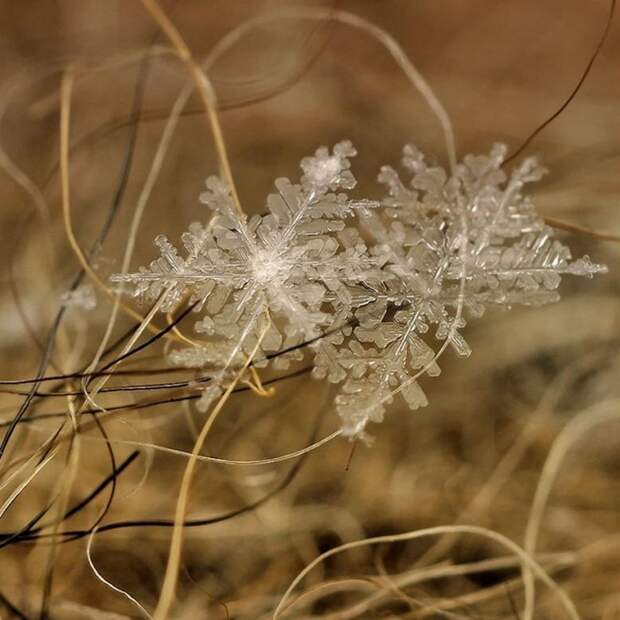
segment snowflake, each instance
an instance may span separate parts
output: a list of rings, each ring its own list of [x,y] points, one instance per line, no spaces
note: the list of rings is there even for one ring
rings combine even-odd
[[[68,308],[78,308],[87,311],[93,310],[97,304],[97,300],[95,291],[93,285],[88,283],[81,285],[75,289],[64,292],[61,296],[61,301],[62,305]]]
[[[344,384],[335,401],[345,435],[364,438],[367,423],[382,421],[386,405],[400,392],[410,409],[426,406],[427,398],[418,383],[419,376],[440,374],[436,359],[448,344],[461,356],[468,356],[471,350],[459,331],[466,325],[465,314],[479,318],[488,306],[535,305],[556,301],[559,297],[556,290],[563,274],[589,276],[606,271],[604,266],[591,263],[587,256],[572,262],[569,249],[553,238],[553,233],[536,213],[531,201],[522,194],[523,185],[541,179],[545,171],[534,158],[526,159],[508,178],[502,169],[506,148],[496,144],[488,156],[467,156],[451,178],[441,167],[427,165],[423,155],[413,146],[404,147],[403,166],[413,174],[409,186],[405,185],[395,170],[385,166],[378,178],[388,189],[381,213],[374,211],[360,221],[375,243],[372,252],[383,257],[384,270],[395,276],[367,295],[366,303],[357,309],[358,327],[332,337],[316,360],[315,376]],[[435,340],[445,341],[437,353],[425,337],[433,325]]]
[[[207,190],[199,198],[214,215],[207,226],[195,222],[181,238],[186,254],[183,258],[164,235],[155,238],[162,256],[136,273],[112,276],[112,281],[132,284],[134,295],[154,300],[163,295],[161,311],[170,311],[187,298],[205,313],[195,329],[215,340],[213,346],[174,352],[173,359],[179,364],[210,366],[226,370],[241,365],[255,347],[269,317],[270,325],[263,337],[254,365],[264,364],[267,352],[274,352],[318,337],[325,326],[333,326],[335,314],[346,317],[350,312],[349,284],[371,279],[377,270],[360,237],[346,228],[345,221],[358,209],[370,210],[375,205],[369,201],[354,201],[336,190],[354,188],[355,180],[350,171],[349,157],[357,154],[349,141],[335,145],[332,156],[325,147],[318,148],[314,157],[303,158],[301,165],[304,174],[298,186],[285,179],[275,180],[276,192],[267,198],[268,214],[247,218],[234,204],[229,187],[217,177],[207,179]],[[202,404],[205,408],[221,392],[222,372],[207,390]],[[286,365],[290,355],[276,358],[281,367]]]

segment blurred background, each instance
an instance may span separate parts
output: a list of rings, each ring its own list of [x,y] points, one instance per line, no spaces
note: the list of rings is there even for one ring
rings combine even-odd
[[[192,489],[189,519],[227,518],[187,530],[174,618],[270,618],[282,594],[301,569],[322,552],[349,541],[443,525],[470,524],[499,532],[520,545],[548,455],[561,455],[539,529],[536,558],[571,597],[583,619],[620,620],[620,425],[613,419],[619,403],[619,244],[586,234],[558,230],[557,234],[575,253],[609,265],[609,274],[593,280],[563,281],[559,305],[488,313],[465,331],[474,352],[468,360],[445,354],[440,377],[423,380],[430,406],[414,414],[395,404],[369,447],[336,440],[301,458],[256,467],[200,463]],[[139,0],[0,0],[0,380],[35,378],[59,307],[66,308],[46,375],[73,373],[89,365],[104,335],[113,303],[85,277],[76,294],[65,296],[81,267],[65,233],[59,176],[61,77],[69,67],[75,72],[70,121],[71,218],[75,236],[102,282],[119,270],[131,222],[172,105],[188,79],[187,68],[166,51],[168,42]],[[220,38],[250,18],[299,6],[351,11],[392,34],[431,85],[452,118],[459,155],[486,152],[498,140],[514,150],[565,101],[578,82],[604,30],[611,4],[603,1],[551,0],[498,3],[487,0],[458,1],[160,0],[196,59],[206,59]],[[354,164],[359,196],[377,196],[376,174],[381,164],[397,165],[403,144],[410,142],[447,164],[440,128],[428,107],[379,43],[358,30],[333,22],[281,18],[252,31],[209,67],[233,172],[247,213],[261,213],[275,177],[299,178],[299,160],[321,146],[348,137],[360,151]],[[64,479],[68,485],[67,507],[77,504],[111,474],[110,449],[91,420],[85,426],[78,457],[63,444],[52,463],[21,487],[38,462],[34,455],[73,405],[65,393],[80,383],[57,381],[40,385],[27,424],[20,425],[0,464],[0,618],[144,618],[130,600],[98,578],[87,557],[87,540],[44,528],[47,537],[10,540],[61,495]],[[362,547],[333,556],[313,570],[294,593],[290,618],[521,618],[525,598],[518,560],[486,537],[462,534]],[[529,190],[542,215],[606,235],[620,235],[619,19],[617,15],[587,78],[567,108],[533,140],[523,155],[539,154],[551,173]],[[192,394],[191,390],[128,391],[132,385],[178,380],[165,372],[167,346],[159,340],[122,368],[150,371],[154,376],[114,375],[100,405],[133,408],[102,417],[117,463],[132,459],[117,481],[103,523],[171,519],[186,457],[136,445],[143,442],[190,452],[204,417],[187,401],[143,407],[150,400]],[[266,399],[247,391],[231,398],[208,440],[204,453],[230,459],[263,459],[296,451],[338,428],[329,387],[305,374],[275,383],[276,394]],[[137,233],[131,271],[155,258],[154,237],[162,232],[175,241],[188,225],[206,215],[198,200],[207,176],[217,171],[217,157],[200,98],[193,94],[176,125]],[[102,532],[91,538],[91,559],[100,576],[151,610],[156,605],[167,558],[170,528],[137,526]],[[109,482],[86,506],[61,525],[66,532],[87,531],[103,512],[113,487]],[[0,422],[8,429],[30,386],[0,386]],[[567,618],[556,594],[539,582],[535,618]],[[116,320],[111,342],[135,324],[123,311]],[[49,524],[55,508],[36,525]]]

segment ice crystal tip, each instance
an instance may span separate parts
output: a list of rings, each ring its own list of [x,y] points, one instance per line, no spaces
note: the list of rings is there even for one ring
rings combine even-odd
[[[357,152],[350,141],[342,141],[334,146],[331,156],[327,147],[322,146],[317,149],[314,156],[302,158],[301,167],[304,173],[301,184],[320,192],[339,189],[352,189],[355,185],[355,179],[350,171],[350,163],[349,158],[355,156]]]

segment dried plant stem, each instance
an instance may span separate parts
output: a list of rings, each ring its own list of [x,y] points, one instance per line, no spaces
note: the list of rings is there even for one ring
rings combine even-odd
[[[63,220],[68,241],[81,266],[96,286],[110,298],[115,298],[114,292],[103,282],[92,268],[76,238],[73,228],[71,216],[70,185],[69,156],[69,124],[72,90],[75,79],[75,67],[69,67],[63,75],[61,86],[61,112],[60,161]],[[139,322],[144,321],[144,316],[122,302],[118,302],[127,314]],[[162,330],[156,325],[150,323],[146,327],[155,334]],[[172,334],[166,333],[163,338],[175,338]]]
[[[508,556],[473,562],[453,565],[445,564],[422,569],[418,568],[396,576],[390,577],[391,586],[400,589],[432,580],[512,568],[521,565],[521,561],[513,556]],[[387,583],[386,587],[344,610],[331,615],[326,616],[324,620],[350,620],[359,616],[378,604],[389,595],[390,587]],[[576,555],[572,553],[557,553],[541,555],[534,558],[541,564],[548,565],[548,572],[576,564]],[[459,605],[464,603],[460,597],[449,602]],[[480,592],[488,597],[491,593],[489,588]],[[506,582],[497,585],[502,589]],[[301,595],[295,602],[296,606],[301,599]],[[416,613],[421,614],[425,610],[421,610]],[[442,610],[446,609],[445,605],[442,605]],[[519,579],[515,585],[519,585]]]
[[[353,13],[345,11],[328,9],[317,7],[298,7],[294,8],[282,8],[275,12],[267,13],[246,21],[221,39],[214,47],[209,55],[208,63],[211,64],[237,43],[248,32],[260,25],[276,20],[285,19],[302,19],[339,22],[365,32],[378,41],[390,54],[408,79],[421,94],[439,122],[442,130],[450,168],[454,174],[457,159],[454,133],[450,119],[448,114],[433,90],[395,39],[387,32],[375,24]],[[152,0],[143,0],[150,4]]]
[[[550,226],[557,229],[566,231],[574,234],[586,236],[602,241],[620,242],[620,235],[613,234],[599,231],[566,222],[555,218],[545,217],[544,220]]]
[[[121,267],[121,272],[126,273],[129,267],[135,245],[139,227],[147,204],[163,164],[164,158],[174,134],[178,118],[173,107],[173,112],[169,116],[163,131],[144,185],[138,199],[131,223],[124,255]],[[104,336],[86,372],[92,372],[97,366],[106,348],[114,326],[119,308],[121,304],[122,286],[115,296],[112,310],[109,318]],[[84,381],[84,394],[90,402],[96,406],[87,392]],[[175,327],[177,338],[182,341],[186,340]],[[178,99],[174,106],[180,105]]]
[[[188,47],[180,34],[168,17],[162,10],[156,0],[142,0],[144,6],[169,39],[177,51],[181,60],[186,64],[202,100],[213,135],[222,175],[228,184],[236,207],[240,215],[245,214],[240,203],[235,185],[217,112],[217,103],[215,93],[209,80],[199,65],[194,59]]]
[[[598,361],[600,356],[593,354],[577,360],[564,369],[548,387],[530,417],[531,419],[495,466],[489,478],[467,505],[460,513],[456,520],[460,522],[469,521],[480,517],[485,509],[489,506],[523,459],[532,443],[549,422],[553,415],[555,407],[569,385]],[[421,565],[431,563],[442,557],[451,549],[458,539],[458,535],[453,534],[441,538],[424,553],[417,563]]]
[[[608,36],[611,26],[616,4],[616,0],[610,0],[608,13],[603,30],[595,48],[588,62],[577,83],[567,98],[555,112],[541,123],[512,154],[508,157],[504,163],[508,163],[520,155],[538,135],[542,131],[565,110],[575,97],[583,85]]]
[[[157,605],[153,615],[154,620],[167,620],[175,594],[182,549],[183,533],[183,524],[187,510],[190,488],[198,456],[204,445],[208,434],[220,412],[226,403],[232,392],[256,354],[271,324],[268,313],[267,320],[252,351],[248,356],[244,365],[237,373],[209,415],[197,439],[183,474],[175,512],[174,523],[168,560],[163,584]]]
[[[575,620],[579,620],[580,617],[572,601],[534,558],[518,545],[506,537],[487,528],[465,525],[453,525],[422,529],[396,535],[379,536],[343,544],[331,549],[317,557],[301,571],[289,586],[275,609],[272,617],[275,620],[287,611],[286,603],[297,586],[312,569],[326,559],[344,551],[370,545],[406,541],[431,536],[441,535],[454,532],[484,537],[494,541],[505,547],[518,557],[522,565],[528,567],[536,577],[540,578],[559,598],[569,617]]]
[[[127,598],[130,602],[140,610],[141,614],[147,618],[152,619],[152,617],[144,607],[140,604],[138,600],[125,590],[113,584],[112,582],[105,578],[97,568],[92,558],[92,547],[95,536],[97,532],[97,528],[94,528],[91,534],[88,538],[86,549],[86,554],[89,565],[96,577],[107,587]]]
[[[456,165],[456,151],[454,134],[449,116],[432,89],[396,41],[382,28],[354,14],[343,11],[304,7],[280,10],[276,13],[261,15],[242,24],[222,38],[214,47],[209,56],[208,65],[212,64],[221,56],[235,45],[246,33],[261,24],[274,20],[286,18],[312,19],[328,21],[333,20],[364,30],[383,45],[393,57],[408,79],[423,96],[440,123],[452,172]],[[555,228],[605,241],[620,242],[620,236],[596,231],[561,221],[555,218],[545,217],[546,223]],[[605,39],[613,11],[614,1],[610,10],[610,16],[595,55]],[[530,143],[530,137],[524,146]]]
[[[9,156],[0,143],[0,169],[4,170],[8,177],[28,195],[43,225],[45,244],[45,249],[48,255],[49,265],[56,265],[56,255],[51,232],[52,231],[50,209],[48,204],[41,190],[17,164]],[[0,102],[0,122],[3,117],[9,102],[11,88],[8,93],[3,96]],[[52,267],[50,271],[49,285],[52,290],[52,285],[55,275],[55,271]]]
[[[7,499],[0,506],[0,519],[17,498],[23,491],[46,466],[56,457],[59,448],[53,448],[46,457],[39,462],[30,474],[23,479],[11,493]]]
[[[72,489],[77,478],[78,474],[81,451],[81,436],[79,430],[79,422],[75,408],[74,397],[67,397],[67,404],[68,417],[71,423],[70,438],[67,455],[67,467],[55,486],[59,489],[53,493],[51,497],[57,497],[55,516],[52,527],[52,542],[48,549],[46,564],[46,573],[42,601],[42,616],[45,616],[51,592],[58,548],[59,532],[61,532],[64,525],[63,515],[67,512]]]
[[[198,455],[192,457],[192,453],[178,449],[147,442],[128,440],[110,440],[111,444],[123,445],[141,447],[186,458],[193,458],[199,461],[222,465],[243,466],[247,466],[270,465],[296,459],[304,455],[314,451],[342,435],[342,430],[337,430],[323,438],[301,449],[275,457],[261,459],[239,460],[226,459],[218,457],[202,455]],[[100,442],[102,440],[98,438],[89,438],[90,441]]]
[[[597,404],[573,418],[564,428],[555,440],[545,462],[530,510],[524,541],[524,548],[527,553],[531,554],[535,552],[536,546],[545,508],[560,467],[566,455],[573,445],[595,426],[606,423],[617,421],[620,417],[620,399],[614,399]],[[535,593],[531,568],[523,565],[523,578],[526,585],[526,591],[524,615],[524,620],[532,620],[534,616],[534,609]]]

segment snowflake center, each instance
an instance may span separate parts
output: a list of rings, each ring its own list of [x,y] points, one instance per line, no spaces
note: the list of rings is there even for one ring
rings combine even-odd
[[[253,258],[251,262],[251,267],[254,278],[257,283],[261,285],[266,285],[271,283],[275,280],[281,278],[285,270],[285,266],[281,258],[271,252],[262,250],[258,252]]]

